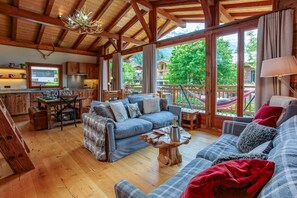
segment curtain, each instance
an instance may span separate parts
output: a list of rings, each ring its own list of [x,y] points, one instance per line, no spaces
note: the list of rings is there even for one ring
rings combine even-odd
[[[117,90],[122,89],[123,84],[122,81],[123,80],[122,77],[123,74],[122,69],[122,58],[121,53],[117,53],[113,55],[112,62],[112,78],[113,76],[112,83],[112,90]]]
[[[155,44],[151,44],[143,47],[143,78],[142,89],[142,93],[156,93],[157,91],[157,74],[156,55],[156,46]]]
[[[99,97],[99,99],[101,102],[103,90],[107,90],[108,88],[108,68],[106,62],[103,57],[100,57],[99,60],[99,83],[100,87],[99,94],[100,92]]]
[[[294,13],[294,9],[290,9],[273,13],[260,17],[258,25],[257,55],[256,78],[256,92],[255,109],[257,110],[270,99],[273,94],[274,96],[274,91],[273,78],[260,78],[261,71],[262,65],[263,60],[285,56],[289,56],[292,55],[293,45],[293,31]],[[281,87],[282,95],[288,95],[289,91],[283,84]],[[282,78],[288,82],[289,82],[290,76]]]

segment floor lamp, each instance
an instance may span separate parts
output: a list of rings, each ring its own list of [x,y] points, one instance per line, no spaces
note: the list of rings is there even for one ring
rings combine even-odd
[[[297,93],[297,92],[281,77],[290,75],[297,74],[297,61],[295,57],[296,56],[284,56],[286,57],[282,57],[264,60],[262,63],[262,66],[261,73],[260,77],[277,77],[277,79],[287,87],[294,95],[294,97]],[[278,95],[281,95],[280,89],[280,85],[281,84],[277,83],[277,91]]]

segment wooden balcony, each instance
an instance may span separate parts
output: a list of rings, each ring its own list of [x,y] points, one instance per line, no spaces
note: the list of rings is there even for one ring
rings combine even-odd
[[[172,84],[170,85],[160,85],[157,87],[158,91],[161,91],[163,98],[167,98],[170,104],[177,105],[181,106],[185,108],[190,108],[180,86],[176,84]],[[205,94],[205,85],[192,84],[194,85],[183,85],[185,93],[187,96],[193,108],[205,113],[205,106],[204,102]],[[223,85],[217,85],[217,99],[221,101],[226,100],[227,102],[232,99],[236,99],[237,93],[237,86]],[[244,116],[252,116],[254,113],[254,100],[253,98],[255,94],[249,92],[255,90],[255,86],[251,85],[252,86],[244,86],[244,92],[249,94],[244,98],[244,102],[243,106],[244,108],[248,105],[244,112]],[[233,104],[224,108],[217,108],[217,114],[219,115],[232,116],[236,116],[237,104]],[[136,94],[141,93],[141,89],[142,89],[141,85],[125,85],[125,94]]]

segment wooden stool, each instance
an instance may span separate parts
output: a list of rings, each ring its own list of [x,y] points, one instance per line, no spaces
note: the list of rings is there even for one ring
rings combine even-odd
[[[198,125],[200,124],[199,121],[199,112],[196,110],[186,109],[182,109],[182,117],[181,124],[182,122],[182,127],[186,127],[191,129],[189,130],[192,130],[196,128],[197,128],[201,127]]]

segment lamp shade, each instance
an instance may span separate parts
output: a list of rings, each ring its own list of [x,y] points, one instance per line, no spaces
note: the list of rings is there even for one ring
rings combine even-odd
[[[261,73],[260,77],[279,77],[289,75],[297,74],[297,61],[295,57],[296,56],[284,56],[286,57],[282,57],[264,60],[262,63],[262,66]]]

